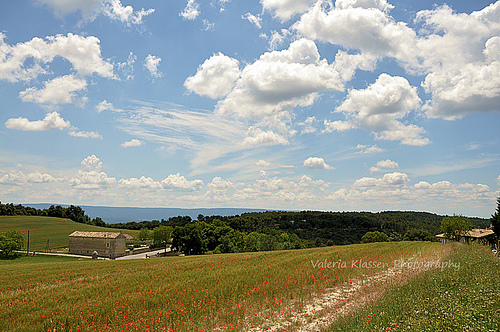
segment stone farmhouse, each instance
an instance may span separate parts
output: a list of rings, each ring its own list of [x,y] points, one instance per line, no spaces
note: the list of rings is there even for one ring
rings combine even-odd
[[[460,242],[465,243],[469,243],[474,242],[479,243],[485,245],[491,245],[495,243],[495,236],[493,230],[487,229],[471,229],[465,236],[461,237]],[[435,236],[438,240],[444,244],[452,241],[446,238],[443,234],[439,234]]]
[[[83,255],[93,255],[96,251],[97,256],[114,258],[126,255],[126,237],[124,234],[115,232],[89,232],[75,231],[69,235],[69,253]]]

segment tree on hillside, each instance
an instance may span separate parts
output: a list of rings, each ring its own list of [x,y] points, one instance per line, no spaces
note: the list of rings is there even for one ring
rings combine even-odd
[[[22,249],[24,242],[24,237],[22,233],[18,231],[9,231],[7,232],[0,232],[0,255],[4,257],[9,257],[16,250]]]
[[[207,241],[202,232],[203,231],[203,227],[201,222],[196,222],[187,224],[183,227],[178,226],[174,228],[172,235],[172,249],[183,252],[185,255],[200,254],[204,254],[207,250]]]
[[[141,241],[146,241],[151,239],[152,237],[151,232],[148,228],[144,227],[145,228],[141,228],[138,235],[138,239]]]
[[[466,218],[462,216],[456,215],[450,217],[446,217],[442,219],[441,226],[441,230],[446,238],[451,239],[458,241],[464,236],[471,230],[473,226],[470,221]]]
[[[361,242],[362,243],[382,242],[389,242],[390,240],[389,235],[388,237],[385,233],[377,231],[373,231],[375,232],[368,232],[362,237]]]
[[[153,245],[156,247],[165,247],[166,250],[166,248],[168,243],[170,243],[172,238],[173,228],[170,226],[160,226],[156,228],[155,228],[152,233]]]
[[[405,234],[403,238],[403,241],[435,241],[436,239],[429,231],[421,229],[409,229]]]
[[[499,239],[500,237],[500,197],[498,197],[497,200],[497,205],[496,212],[491,216],[490,220],[492,227],[493,225],[493,230]]]

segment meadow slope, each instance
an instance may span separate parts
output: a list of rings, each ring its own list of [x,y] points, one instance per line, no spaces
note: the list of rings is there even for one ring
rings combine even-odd
[[[38,257],[26,257],[18,261],[0,262],[0,330],[15,331],[54,330],[91,331],[95,330],[154,331],[219,331],[261,329],[296,329],[310,323],[320,316],[320,309],[309,306],[320,296],[361,282],[360,295],[392,285],[390,278],[378,283],[369,280],[390,270],[397,259],[411,259],[416,256],[427,258],[444,249],[440,244],[419,242],[396,242],[319,248],[287,251],[158,258],[130,261],[37,261]],[[342,306],[347,302],[340,300],[334,306]]]
[[[50,249],[59,248],[66,248],[69,244],[69,234],[75,231],[92,231],[115,232],[122,231],[135,237],[138,235],[138,231],[114,229],[101,227],[75,222],[68,219],[50,217],[32,216],[0,216],[0,232],[14,230],[21,231],[24,235],[26,244],[28,229],[30,233],[30,250],[45,250],[48,242]]]

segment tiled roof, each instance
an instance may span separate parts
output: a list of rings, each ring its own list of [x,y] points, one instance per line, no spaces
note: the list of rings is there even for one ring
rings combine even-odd
[[[479,238],[488,236],[494,234],[494,232],[493,230],[485,229],[471,229],[466,236],[475,238]],[[445,238],[444,233],[436,235],[437,238]]]
[[[78,237],[99,238],[107,238],[111,239],[116,238],[123,234],[122,233],[114,232],[91,232],[79,231],[75,231],[68,236],[73,237]]]

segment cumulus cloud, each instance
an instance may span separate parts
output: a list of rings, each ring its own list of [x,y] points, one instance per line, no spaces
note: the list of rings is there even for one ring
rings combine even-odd
[[[343,90],[343,85],[338,74],[325,59],[321,59],[315,43],[306,39],[301,39],[292,43],[288,49],[264,53],[257,61],[245,67],[231,92],[222,100],[217,103],[216,110],[218,114],[234,115],[240,117],[260,119],[278,114],[297,106],[307,106],[312,105],[318,96],[318,92],[330,90]]]
[[[258,161],[254,164],[260,167],[268,168],[272,166],[272,163],[261,159],[261,160]]]
[[[133,6],[123,6],[119,0],[104,0],[104,4],[105,4],[103,13],[111,19],[124,23],[130,26],[131,24],[140,25],[143,23],[143,17],[147,16],[153,13],[156,9],[150,9],[146,10],[143,8],[139,11],[134,11]]]
[[[211,182],[211,183],[207,184],[211,191],[224,191],[235,188],[235,184],[229,180],[225,180],[220,177],[214,177]]]
[[[230,92],[234,85],[234,83],[240,75],[239,63],[238,60],[231,58],[219,52],[218,54],[215,54],[198,67],[197,73],[193,76],[187,78],[184,85],[187,89],[200,95],[204,95],[214,99],[225,96]]]
[[[70,33],[66,36],[62,35],[49,36],[44,39],[36,37],[27,42],[17,44],[12,46],[4,42],[5,35],[0,32],[0,79],[7,80],[11,82],[24,81],[29,81],[42,74],[47,74],[48,72],[45,65],[49,64],[57,57],[61,57],[70,62],[73,68],[81,77],[95,74],[107,78],[114,78],[113,65],[103,59],[101,55],[100,40],[94,36],[84,37]],[[66,80],[71,79],[66,76]]]
[[[204,184],[202,180],[196,180],[188,181],[185,177],[180,175],[180,173],[175,174],[170,174],[168,177],[161,181],[161,183],[165,189],[180,190],[184,190],[191,191],[200,190]]]
[[[3,174],[0,178],[0,184],[9,185],[23,186],[30,185],[34,183],[49,183],[64,180],[61,178],[57,178],[49,174],[45,173],[41,173],[37,171],[30,173],[25,173],[21,171],[10,171],[9,173]]]
[[[261,0],[261,2],[263,9],[272,12],[274,16],[282,21],[289,20],[293,16],[304,12],[308,10],[311,4],[317,0]]]
[[[250,13],[246,13],[246,14],[241,16],[242,18],[247,20],[253,24],[259,29],[263,28],[262,27],[261,23],[262,19],[260,16],[256,16]]]
[[[134,11],[133,6],[123,6],[120,0],[94,0],[76,1],[54,0],[36,0],[37,4],[46,5],[52,8],[56,16],[63,17],[69,14],[80,11],[83,21],[86,22],[94,20],[98,15],[102,14],[113,20],[119,21],[128,25],[135,24],[142,24],[142,18],[156,11],[153,9],[144,10],[144,7],[139,11]]]
[[[370,172],[378,172],[382,170],[382,169],[393,168],[399,168],[399,164],[389,159],[385,160],[379,161],[375,164],[377,165],[370,168]]]
[[[384,7],[383,1],[337,1],[335,7],[327,8],[322,1],[318,1],[307,13],[303,14],[299,21],[294,24],[293,28],[307,38],[344,46],[351,49],[355,49],[378,56],[388,56],[409,61],[414,58],[414,50],[416,43],[416,33],[404,23],[394,21],[386,12],[375,7]],[[378,2],[379,6],[369,8],[359,5],[371,2],[374,6]]]
[[[360,144],[353,148],[359,151],[356,152],[356,154],[366,154],[379,153],[385,151],[385,150],[381,148],[376,145],[369,146]]]
[[[303,162],[303,166],[309,169],[333,169],[335,168],[325,163],[324,159],[319,157],[309,157]]]
[[[302,187],[310,188],[315,187],[327,187],[330,185],[327,183],[323,180],[314,180],[310,177],[306,175],[303,175],[298,183],[299,186]]]
[[[82,168],[70,179],[69,184],[77,189],[93,189],[106,188],[116,183],[116,179],[112,177],[108,177],[106,173],[101,171],[102,167],[102,163],[99,158],[94,155],[92,155],[85,158],[81,163]]]
[[[184,9],[179,15],[180,16],[187,20],[194,20],[198,17],[200,13],[199,8],[199,4],[194,1],[196,0],[188,0],[186,7]]]
[[[144,62],[144,66],[148,71],[152,78],[159,78],[163,75],[162,74],[158,69],[159,63],[160,63],[162,59],[160,57],[149,54],[146,58]]]
[[[393,172],[395,173],[390,173],[384,174],[383,178],[378,178],[364,177],[355,181],[352,188],[361,188],[378,187],[397,186],[401,186],[405,185],[410,181],[407,174],[405,173]]]
[[[60,130],[71,127],[70,122],[63,119],[58,112],[53,112],[47,114],[43,120],[31,121],[27,119],[22,117],[9,119],[5,124],[7,128],[28,131],[43,131],[53,129],[58,129]]]
[[[75,102],[76,95],[75,92],[85,90],[87,86],[86,80],[77,78],[73,75],[66,75],[44,82],[44,88],[38,89],[32,87],[20,92],[19,95],[22,101],[27,102],[58,104],[69,104]],[[79,100],[82,104],[86,101],[86,97]]]
[[[143,145],[144,143],[144,142],[138,139],[133,139],[130,141],[128,141],[121,144],[121,146],[126,148],[131,147],[138,147]]]
[[[118,186],[123,188],[134,189],[151,189],[155,190],[162,189],[163,185],[159,182],[154,180],[150,177],[141,176],[140,178],[120,179],[118,182]]]
[[[497,73],[500,69],[499,61],[500,29],[498,22],[498,16],[500,12],[500,1],[493,3],[481,10],[469,14],[457,13],[450,7],[445,5],[417,12],[415,22],[421,26],[419,30],[412,29],[405,22],[397,22],[388,13],[393,7],[385,1],[367,0],[337,0],[334,6],[330,3],[319,1],[306,12],[292,28],[307,38],[330,43],[361,52],[358,56],[372,58],[363,65],[368,69],[376,58],[390,57],[394,59],[411,74],[426,75],[422,86],[431,97],[425,104],[423,108],[429,118],[441,118],[449,120],[460,119],[469,113],[497,111],[500,100],[500,82]],[[413,138],[407,143],[415,145],[422,145],[428,143],[418,137],[417,131],[413,128]],[[338,71],[346,67],[343,78],[350,78],[349,66],[339,66]],[[394,139],[387,135],[382,135],[381,139]]]
[[[69,129],[68,135],[75,137],[89,138],[93,138],[102,139],[102,136],[96,132],[79,131],[76,127],[72,126],[70,122],[65,120],[61,117],[59,113],[55,111],[47,114],[43,120],[30,121],[26,118],[21,117],[8,119],[5,124],[6,128],[27,131],[44,131],[53,129],[57,129],[61,130],[65,129]]]
[[[75,137],[86,138],[98,139],[102,139],[102,137],[99,133],[92,131],[86,131],[70,130],[72,131],[68,132],[68,135]]]
[[[252,126],[248,130],[245,138],[242,145],[285,145],[289,144],[288,140],[282,136],[272,131],[264,131],[260,128],[256,128]]]
[[[381,74],[374,83],[364,90],[350,90],[345,100],[335,111],[346,115],[347,121],[325,122],[326,131],[337,130],[345,130],[351,128],[359,128],[376,131],[375,138],[385,140],[399,140],[402,144],[411,145],[425,145],[429,143],[428,139],[420,136],[425,132],[422,128],[412,125],[405,125],[398,120],[404,117],[411,111],[419,107],[421,101],[417,94],[416,88],[411,86],[405,78],[401,77],[395,77],[385,74]]]
[[[315,117],[316,116],[308,116],[305,121],[301,123],[298,123],[299,126],[303,126],[303,129],[301,130],[301,134],[307,134],[316,132],[318,130],[317,129],[315,125],[319,122],[318,121]]]

